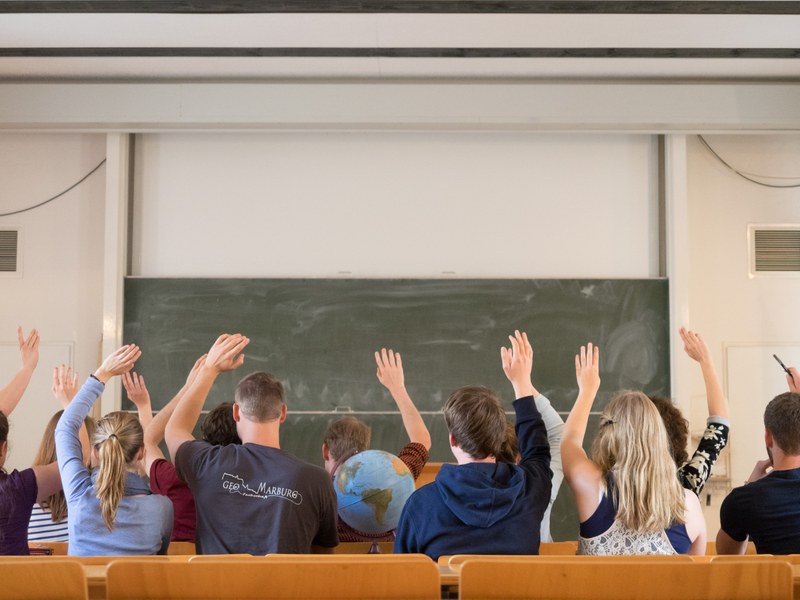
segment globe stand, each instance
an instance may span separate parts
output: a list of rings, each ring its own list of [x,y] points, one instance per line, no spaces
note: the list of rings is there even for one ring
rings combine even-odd
[[[368,552],[368,554],[380,554],[381,552],[379,544],[377,542],[373,542]]]

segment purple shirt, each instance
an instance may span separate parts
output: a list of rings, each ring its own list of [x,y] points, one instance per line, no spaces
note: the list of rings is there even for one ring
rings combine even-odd
[[[0,470],[0,555],[29,555],[27,528],[38,493],[38,488],[34,472],[31,468],[21,471],[13,470],[10,474]]]

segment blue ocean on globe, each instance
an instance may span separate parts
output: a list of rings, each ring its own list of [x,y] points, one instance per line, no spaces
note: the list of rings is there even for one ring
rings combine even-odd
[[[337,496],[339,517],[354,529],[364,533],[375,534],[391,531],[397,527],[403,507],[408,498],[415,491],[415,481],[409,469],[398,457],[387,452],[376,450],[368,450],[350,457],[337,470],[334,479],[334,486]]]

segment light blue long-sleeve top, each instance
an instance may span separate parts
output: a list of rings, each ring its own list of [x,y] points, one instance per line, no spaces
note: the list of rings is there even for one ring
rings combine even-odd
[[[69,554],[86,556],[93,555],[141,555],[164,554],[168,547],[173,521],[173,506],[167,497],[152,494],[147,484],[135,473],[127,472],[125,494],[117,509],[113,530],[109,531],[103,520],[99,501],[96,495],[95,483],[97,472],[90,471],[84,464],[79,436],[79,430],[94,403],[104,390],[104,384],[91,376],[64,411],[55,431],[56,452],[69,514]]]

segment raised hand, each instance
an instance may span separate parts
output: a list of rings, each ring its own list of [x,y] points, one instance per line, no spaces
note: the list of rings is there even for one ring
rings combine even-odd
[[[710,362],[710,354],[707,345],[700,335],[681,326],[679,333],[684,344],[684,349],[687,355],[694,360],[700,363],[705,363]]]
[[[205,360],[204,367],[217,373],[234,370],[241,366],[244,362],[245,357],[242,353],[243,349],[249,344],[250,339],[240,334],[223,334],[217,339],[212,347],[209,351]]]
[[[756,462],[755,466],[753,470],[748,478],[745,482],[745,484],[748,484],[763,478],[772,470],[772,463],[770,459],[764,459]]]
[[[208,354],[206,353],[197,359],[189,373],[186,380],[186,388],[190,387],[193,382],[204,365]]]
[[[381,384],[387,388],[395,402],[400,412],[404,426],[411,442],[422,444],[428,451],[431,446],[431,440],[429,432],[420,414],[405,388],[404,373],[400,352],[396,353],[391,349],[382,348],[380,352],[374,352],[377,368],[376,375]]]
[[[789,367],[789,374],[787,374],[787,381],[790,392],[796,393],[800,393],[800,374],[795,367]]]
[[[134,372],[125,372],[122,378],[123,385],[127,393],[128,397],[131,401],[138,409],[144,407],[148,409],[151,405],[150,396],[145,384],[145,381],[143,377]]]
[[[599,364],[599,348],[588,342],[587,346],[581,346],[580,353],[575,356],[576,377],[580,393],[587,392],[595,394],[600,387]]]
[[[531,376],[533,360],[533,350],[526,333],[515,330],[514,335],[509,336],[511,348],[501,347],[501,360],[503,371],[514,388],[517,398],[533,395],[533,387],[531,383]]]
[[[141,351],[138,346],[131,344],[123,346],[108,356],[93,375],[100,381],[105,383],[114,376],[130,371],[135,363],[141,355]]]
[[[39,334],[37,330],[33,329],[26,339],[23,335],[23,331],[20,325],[17,330],[19,347],[21,354],[23,368],[33,372],[38,363],[39,357]]]
[[[400,352],[396,353],[391,349],[384,348],[379,352],[375,352],[375,357],[377,365],[377,370],[376,374],[379,381],[383,385],[391,392],[401,390],[405,388],[404,381],[404,374]]]
[[[77,372],[72,373],[72,369],[62,364],[58,367],[54,368],[52,388],[51,389],[54,396],[59,402],[63,408],[66,408],[75,396],[79,388],[78,383],[78,376]]]

